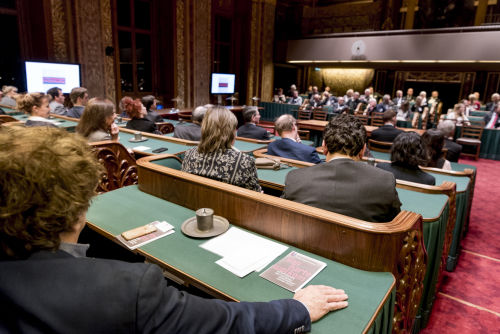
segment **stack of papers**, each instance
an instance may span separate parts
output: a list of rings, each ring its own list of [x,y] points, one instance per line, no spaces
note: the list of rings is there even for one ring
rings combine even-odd
[[[199,246],[222,257],[223,258],[215,262],[222,267],[240,277],[243,277],[254,271],[261,271],[277,257],[287,250],[288,247],[255,235],[234,227],[231,227],[227,232],[200,245]]]

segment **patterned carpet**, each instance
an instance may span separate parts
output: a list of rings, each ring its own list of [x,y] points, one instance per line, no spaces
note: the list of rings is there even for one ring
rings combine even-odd
[[[500,161],[481,159],[477,161],[464,159],[459,162],[476,166],[477,170],[477,176],[469,229],[467,236],[462,242],[462,250],[456,270],[451,273],[446,273],[435,302],[428,326],[421,333],[425,334],[438,333],[500,333],[500,210],[498,209],[500,200]]]

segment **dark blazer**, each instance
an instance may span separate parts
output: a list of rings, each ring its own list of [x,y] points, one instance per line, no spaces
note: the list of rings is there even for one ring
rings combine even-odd
[[[377,167],[386,171],[393,173],[395,178],[401,180],[430,185],[435,185],[435,178],[431,175],[423,171],[418,167],[415,169],[402,166],[392,163],[377,163]]]
[[[58,127],[54,124],[50,122],[36,121],[31,120],[27,120],[25,123],[25,126],[28,127],[35,127],[40,126],[53,127],[57,128]]]
[[[320,163],[321,161],[314,147],[310,146],[300,143],[288,138],[283,138],[271,142],[268,146],[267,154],[272,155],[279,156],[285,158],[298,160],[307,162],[316,163]]]
[[[489,122],[490,122],[492,117],[494,117],[495,112],[488,112],[484,117],[485,127],[487,127]],[[496,128],[500,128],[500,115],[497,119],[497,120],[493,127],[496,129]]]
[[[195,123],[185,123],[175,126],[174,131],[174,137],[177,138],[194,141],[200,141],[201,139],[201,126]]]
[[[383,125],[377,129],[372,132],[370,138],[377,141],[389,142],[393,142],[396,137],[401,133],[404,131],[399,129],[398,129],[391,125]]]
[[[344,159],[335,159],[325,163],[310,167],[296,169],[288,173],[285,183],[284,198],[341,214],[371,222],[389,222],[400,212],[400,202],[395,187],[395,179],[393,175],[362,162],[357,162],[346,158]]]
[[[71,117],[74,118],[81,118],[85,108],[84,106],[74,106],[68,110],[65,116]]]
[[[130,120],[126,123],[126,128],[129,129],[146,132],[152,133],[158,130],[155,123],[150,120],[146,118],[135,118]]]
[[[237,135],[239,137],[250,138],[260,140],[269,140],[272,135],[265,129],[256,125],[252,123],[247,123],[238,128]]]
[[[445,138],[445,146],[448,150],[447,152],[446,159],[450,161],[451,162],[458,162],[459,157],[462,150],[462,145],[458,144],[455,142],[447,138]]]
[[[488,111],[494,112],[492,111],[494,111],[496,106],[497,106],[498,102],[496,103],[495,103],[491,101],[487,103],[486,106],[485,110]]]
[[[147,113],[148,114],[144,117],[154,122],[162,122],[164,121],[163,117],[156,112],[157,111],[152,110],[148,110]]]
[[[290,299],[274,301],[267,303],[232,303],[214,299],[205,299],[187,294],[167,285],[160,269],[156,265],[140,263],[129,263],[111,260],[84,258],[76,258],[63,251],[51,252],[45,251],[33,254],[28,260],[8,261],[0,261],[0,332],[5,333],[283,333],[293,333],[296,328],[298,332],[310,331],[310,321],[308,312],[301,302]]]

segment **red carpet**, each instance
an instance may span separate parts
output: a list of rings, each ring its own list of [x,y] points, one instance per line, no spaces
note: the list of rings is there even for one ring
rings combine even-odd
[[[435,302],[428,326],[421,333],[425,334],[438,333],[500,333],[500,210],[498,210],[500,198],[500,161],[482,159],[478,161],[463,159],[461,163],[473,165],[477,167],[477,176],[474,197],[471,212],[469,231],[466,237],[462,242],[462,252],[456,270],[451,273],[446,273],[438,295]]]

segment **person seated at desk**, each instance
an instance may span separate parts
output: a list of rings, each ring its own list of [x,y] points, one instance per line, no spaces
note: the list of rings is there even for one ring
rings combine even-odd
[[[76,87],[71,90],[70,95],[70,99],[74,106],[67,111],[66,116],[74,118],[81,118],[82,115],[89,98],[86,88],[82,87]]]
[[[206,113],[201,126],[201,139],[198,146],[186,151],[182,164],[182,171],[193,174],[213,179],[245,188],[256,191],[261,192],[262,190],[259,183],[254,159],[248,155],[237,150],[233,147],[236,136],[237,119],[235,115],[227,109],[222,107],[214,107],[209,109]]]
[[[388,142],[393,142],[398,135],[404,131],[399,129],[395,128],[397,121],[395,112],[391,110],[388,110],[383,113],[383,119],[384,125],[373,131],[370,138],[377,141]]]
[[[443,153],[442,151],[444,146],[445,140],[444,134],[441,130],[437,129],[428,129],[422,136],[422,141],[427,150],[427,154],[428,158],[426,164],[423,166],[438,168],[445,170],[452,170],[450,162],[443,157]]]
[[[279,117],[275,122],[275,129],[281,138],[268,144],[267,154],[281,157],[291,159],[314,163],[320,163],[321,161],[314,147],[306,145],[301,143],[295,118],[287,113]]]
[[[411,107],[411,112],[413,113],[412,126],[414,128],[418,128],[418,125],[419,117],[421,117],[421,121],[422,125],[426,122],[428,121],[428,117],[429,109],[427,105],[423,103],[423,99],[421,95],[417,96],[415,100],[415,104]]]
[[[491,101],[486,104],[485,110],[490,112],[494,112],[497,106],[500,101],[500,94],[498,93],[493,93],[491,97]]]
[[[205,106],[198,106],[193,110],[191,118],[192,122],[185,122],[177,125],[174,129],[174,137],[177,138],[193,141],[200,141],[201,137],[201,124],[206,113],[208,109],[207,105]]]
[[[126,128],[129,129],[146,132],[150,133],[161,134],[158,130],[156,124],[150,120],[146,118],[147,112],[145,107],[139,99],[132,100],[131,98],[127,98],[123,100],[125,110],[131,119],[126,123]]]
[[[452,120],[443,120],[438,124],[437,129],[441,130],[445,137],[445,141],[444,145],[447,150],[446,159],[452,162],[458,162],[459,157],[462,150],[462,145],[458,144],[453,141],[455,130],[455,126]]]
[[[455,122],[457,126],[467,125],[471,125],[469,120],[465,114],[465,105],[462,103],[457,103],[459,104],[455,104],[453,111],[446,114],[445,119],[454,121]]]
[[[349,111],[349,107],[348,106],[345,102],[345,100],[343,96],[339,96],[341,97],[338,97],[337,102],[333,103],[332,106],[332,113],[335,114],[341,114]]]
[[[83,136],[90,142],[95,142],[107,140],[118,140],[119,129],[118,127],[114,122],[116,116],[114,104],[109,99],[93,98],[88,103],[76,128],[76,132]]]
[[[394,141],[391,148],[391,163],[377,163],[377,167],[386,171],[393,173],[396,179],[431,185],[435,185],[435,178],[431,175],[423,171],[419,167],[419,165],[425,165],[427,160],[427,152],[419,134],[415,132],[405,132],[398,135]]]
[[[396,94],[395,98],[392,101],[394,105],[396,105],[399,109],[404,101],[403,95],[403,91],[402,90],[398,90],[397,89]]]
[[[271,102],[278,103],[286,103],[286,97],[283,92],[283,90],[282,88],[278,88],[277,90],[276,88],[275,94],[274,94]]]
[[[500,128],[500,102],[498,102],[496,106],[496,108],[493,112],[489,112],[484,116],[485,126],[486,129],[496,129]]]
[[[155,111],[157,107],[156,100],[154,96],[152,95],[147,95],[141,98],[141,102],[145,107],[147,111],[147,113],[146,118],[156,123],[157,122],[162,122],[164,121],[162,116],[160,115]]]
[[[17,103],[16,100],[18,90],[17,87],[13,86],[3,86],[2,89],[2,97],[0,101],[0,104],[3,105],[7,107],[16,108]]]
[[[260,113],[257,107],[247,106],[243,110],[243,119],[245,124],[240,127],[237,132],[237,136],[240,137],[249,138],[259,140],[269,140],[272,136],[267,130],[256,125],[259,123],[260,117]]]
[[[310,286],[295,293],[294,298],[261,303],[251,302],[231,302],[194,296],[170,286],[158,266],[148,263],[130,263],[114,260],[84,257],[89,245],[76,243],[86,223],[86,213],[100,177],[102,168],[85,140],[77,135],[59,129],[39,128],[2,128],[0,132],[0,156],[1,189],[0,214],[0,333],[124,333],[128,332],[147,333],[300,333],[310,331],[312,323],[331,311],[347,307],[347,296],[343,290],[325,286]]]
[[[400,107],[397,111],[397,115],[396,117],[398,121],[402,121],[405,122],[409,120],[410,118],[410,103],[404,100]]]
[[[30,115],[25,123],[25,127],[47,126],[45,127],[57,127],[53,121],[48,118],[50,113],[50,109],[48,100],[48,96],[42,93],[25,93],[27,94],[17,95],[17,107],[19,111],[22,111]]]
[[[128,118],[129,117],[127,113],[125,107],[125,103],[123,103],[129,99],[133,100],[132,98],[128,96],[123,96],[125,97],[122,97],[118,104],[119,114],[120,117],[124,117]]]
[[[65,97],[61,89],[57,87],[52,87],[54,88],[51,88],[47,91],[47,95],[51,97],[51,100],[49,104],[50,110],[51,113],[59,115],[64,115],[67,113],[67,109],[64,105]]]
[[[354,115],[342,114],[332,119],[325,128],[324,134],[323,149],[327,162],[316,166],[301,168],[289,172],[286,178],[283,197],[293,201],[371,222],[389,222],[400,212],[400,202],[395,187],[396,182],[394,176],[387,172],[380,170],[360,161],[366,148],[366,131],[364,126]]]
[[[301,106],[303,102],[302,98],[303,97],[299,96],[299,92],[296,90],[295,89],[292,93],[291,99],[290,97],[287,103],[289,104],[296,105],[297,105]]]
[[[376,108],[376,112],[383,113],[388,110],[390,109],[393,104],[391,100],[391,99],[390,95],[387,94],[383,96],[382,101],[381,103],[377,104]]]

